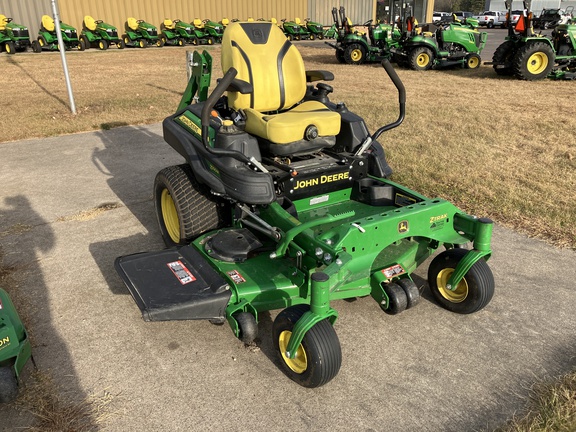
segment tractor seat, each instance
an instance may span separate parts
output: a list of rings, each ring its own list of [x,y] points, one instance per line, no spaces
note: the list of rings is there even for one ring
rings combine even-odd
[[[294,20],[294,22],[298,25],[302,25],[302,23],[299,17],[296,17]]]
[[[174,21],[173,21],[169,19],[165,19],[163,22],[163,26],[164,28],[169,30],[173,30],[175,27]]]
[[[226,18],[222,18],[221,22],[220,23],[225,27],[230,23],[229,19]]]
[[[225,31],[222,43],[222,67],[224,73],[232,66],[238,71],[236,78],[252,84],[253,92],[246,94],[228,91],[228,105],[235,110],[243,110],[246,115],[246,131],[257,137],[264,148],[277,155],[290,155],[311,153],[322,148],[332,147],[340,130],[341,121],[340,114],[327,108],[323,103],[316,101],[302,101],[306,93],[308,81],[334,78],[331,74],[321,71],[321,77],[314,78],[307,76],[302,58],[296,47],[291,44],[278,26],[270,22],[236,22],[229,25]]]
[[[93,17],[87,15],[87,16],[84,17],[84,26],[87,30],[91,31],[95,31],[97,27],[97,24]]]
[[[127,20],[126,25],[129,30],[136,31],[138,30],[138,20],[132,17],[129,17]]]
[[[202,20],[197,18],[193,21],[194,28],[195,27],[199,29],[200,29],[204,28],[204,24]]]
[[[0,14],[0,31],[4,31],[8,22],[8,20],[5,15]]]
[[[53,18],[47,15],[43,15],[41,20],[41,24],[42,28],[48,32],[54,32],[55,30],[55,24]]]

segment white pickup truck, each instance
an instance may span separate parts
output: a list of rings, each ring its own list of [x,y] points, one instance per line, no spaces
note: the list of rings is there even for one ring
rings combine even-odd
[[[492,28],[498,26],[502,27],[506,25],[506,12],[496,11],[484,11],[483,13],[474,17],[478,20],[478,24],[481,26],[485,26],[488,28]]]

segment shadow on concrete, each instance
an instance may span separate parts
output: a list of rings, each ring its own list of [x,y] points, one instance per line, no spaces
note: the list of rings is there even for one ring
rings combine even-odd
[[[13,430],[35,426],[39,422],[41,427],[49,425],[52,419],[63,415],[61,411],[67,406],[86,399],[86,395],[79,384],[73,363],[65,341],[60,336],[58,330],[54,328],[49,305],[53,301],[46,283],[41,264],[42,256],[55,248],[55,236],[50,224],[35,212],[26,196],[19,195],[4,197],[0,204],[0,280],[14,302],[30,336],[32,351],[39,373],[32,375],[28,372],[32,370],[31,362],[25,367],[18,398],[15,403],[6,405],[0,404],[0,430]],[[80,426],[86,430],[94,430],[98,427],[90,413],[86,412],[81,419],[82,425],[75,423],[77,419],[69,419],[73,428]],[[56,388],[47,388],[42,376],[48,375],[51,381],[58,384]],[[54,369],[54,364],[58,364],[58,369]]]

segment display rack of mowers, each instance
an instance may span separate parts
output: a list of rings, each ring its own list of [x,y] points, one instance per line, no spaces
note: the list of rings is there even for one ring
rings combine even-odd
[[[164,19],[160,27],[161,31],[160,38],[164,45],[173,45],[182,46],[192,41],[193,35],[192,25],[178,19],[172,20],[168,19]]]
[[[14,23],[12,18],[7,17],[4,15],[0,14],[0,52],[4,51],[8,54],[14,54],[19,51],[26,51],[31,45],[28,28],[22,25]]]
[[[31,345],[25,328],[7,292],[0,287],[0,403],[5,403],[13,401],[16,397],[18,393],[18,387],[20,375],[24,366],[31,357]]]
[[[310,36],[309,38],[312,40],[317,39],[322,40],[324,37],[324,26],[321,24],[317,22],[312,21],[309,17],[304,20],[304,25]]]
[[[506,0],[506,6],[508,10],[507,18],[508,24],[508,35],[503,43],[495,50],[491,64],[498,75],[513,75],[519,79],[533,81],[548,77],[557,78],[568,78],[572,79],[574,70],[576,66],[576,25],[570,24],[558,25],[554,30],[552,40],[540,34],[535,34],[532,27],[531,1],[524,1],[524,13],[519,18],[515,26],[510,25],[512,1]]]
[[[260,313],[283,308],[273,322],[272,339],[283,371],[299,385],[318,388],[336,376],[342,363],[341,347],[333,326],[339,313],[333,308],[335,301],[371,295],[383,311],[393,315],[415,306],[422,295],[411,274],[438,249],[445,249],[431,261],[427,280],[434,298],[446,309],[466,315],[486,307],[494,293],[494,278],[486,262],[491,255],[492,220],[470,216],[442,198],[429,199],[389,179],[391,172],[378,139],[381,134],[401,124],[405,113],[405,88],[389,62],[382,65],[399,92],[399,118],[370,134],[363,119],[347,109],[345,103],[332,103],[327,96],[334,90],[325,82],[335,77],[329,71],[305,71],[301,55],[275,24],[262,22],[239,22],[228,25],[222,43],[221,62],[224,75],[208,97],[212,60],[207,51],[193,53],[194,70],[177,111],[163,121],[164,138],[187,162],[162,169],[156,176],[153,191],[159,227],[168,249],[119,257],[114,265],[147,321],[197,319],[229,323],[235,335],[247,344],[257,337]],[[271,58],[282,58],[280,67]],[[472,241],[473,249],[461,247]]]
[[[145,48],[150,45],[155,45],[158,47],[163,47],[163,40],[158,36],[158,32],[155,26],[140,19],[129,17],[125,24],[126,33],[122,37],[126,47],[136,47]]]
[[[117,28],[100,20],[96,20],[88,15],[84,17],[82,29],[80,36],[80,41],[84,46],[86,48],[96,47],[102,50],[106,50],[111,46],[115,46],[120,49],[125,48],[125,41],[119,36]]]
[[[391,25],[379,23],[373,27],[371,19],[362,25],[368,27],[368,34],[356,30],[355,25],[350,18],[346,16],[345,8],[340,6],[340,9],[333,8],[332,11],[336,36],[336,43],[324,42],[336,50],[336,58],[341,63],[353,64],[358,65],[367,62],[378,62],[385,58],[390,58],[390,49],[399,46],[402,34],[401,29],[395,23]]]
[[[56,26],[53,18],[47,15],[42,15],[41,24],[39,31],[37,40],[32,42],[32,48],[34,52],[40,52],[44,50],[51,51],[55,51],[59,50],[58,37],[56,33]],[[76,28],[62,22],[60,22],[60,25],[63,42],[66,50],[75,49],[82,51],[86,48],[79,40]]]
[[[282,23],[281,27],[285,35],[289,41],[296,40],[305,40],[310,38],[310,34],[305,27],[301,23],[299,18],[296,18],[295,21],[289,21],[285,19],[281,19]]]

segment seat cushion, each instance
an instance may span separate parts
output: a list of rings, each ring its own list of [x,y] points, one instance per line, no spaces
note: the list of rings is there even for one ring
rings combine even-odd
[[[304,134],[309,125],[315,125],[318,131],[318,136],[333,136],[339,134],[341,122],[340,114],[330,110],[323,104],[317,101],[307,101],[300,104],[288,111],[277,114],[264,114],[250,108],[244,110],[247,116],[246,123],[246,131],[251,134],[264,138],[276,144],[286,144],[304,139]]]

